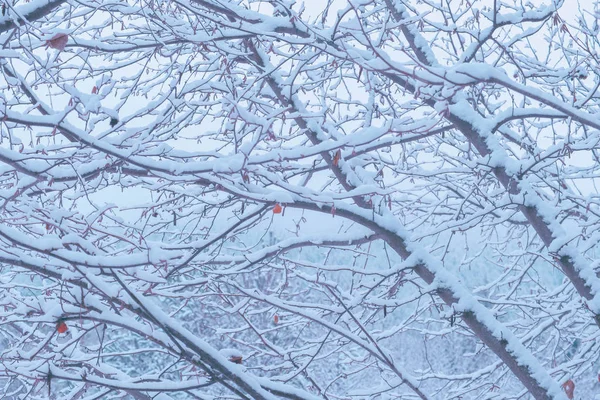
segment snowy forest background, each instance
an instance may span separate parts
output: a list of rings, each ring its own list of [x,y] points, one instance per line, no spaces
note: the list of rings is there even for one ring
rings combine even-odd
[[[600,189],[600,57],[600,5],[594,0],[138,0],[0,0],[0,399],[250,399],[331,400],[452,399],[600,399]]]

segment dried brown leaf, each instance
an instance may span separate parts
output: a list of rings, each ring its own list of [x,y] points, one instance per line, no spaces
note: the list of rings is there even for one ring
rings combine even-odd
[[[46,41],[46,45],[50,47],[51,48],[56,49],[60,51],[64,50],[65,47],[68,42],[68,35],[63,33],[58,33],[52,38]]]

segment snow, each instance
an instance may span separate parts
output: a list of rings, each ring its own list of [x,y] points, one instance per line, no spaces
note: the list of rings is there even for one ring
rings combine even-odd
[[[600,319],[598,154],[599,132],[595,43],[597,20],[590,10],[573,20],[574,5],[550,1],[496,7],[476,1],[441,4],[370,0],[221,2],[210,0],[103,4],[16,0],[1,15],[0,138],[0,383],[10,396],[36,399],[115,396],[148,399],[202,398],[309,399],[567,398],[563,385],[569,378],[576,384],[576,398],[593,398],[597,388]],[[69,34],[68,47],[49,50],[45,41],[57,32]]]

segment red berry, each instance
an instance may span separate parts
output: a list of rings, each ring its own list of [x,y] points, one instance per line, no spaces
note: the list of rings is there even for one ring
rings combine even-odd
[[[64,322],[59,322],[57,325],[57,331],[60,333],[65,333],[68,329],[68,327],[66,323]]]

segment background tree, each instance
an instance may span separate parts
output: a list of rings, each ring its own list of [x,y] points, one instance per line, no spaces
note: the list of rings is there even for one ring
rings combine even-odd
[[[559,0],[523,4],[517,1],[430,1],[374,0],[293,2],[288,0],[256,1],[183,0],[139,1],[4,1],[0,21],[0,306],[0,382],[5,398],[60,399],[316,399],[591,398],[599,388],[600,281],[598,274],[599,161],[598,3],[589,0],[576,15]]]

